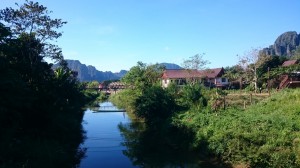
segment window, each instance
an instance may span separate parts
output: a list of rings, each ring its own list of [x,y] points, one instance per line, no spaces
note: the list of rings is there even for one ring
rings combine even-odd
[[[222,83],[226,82],[226,78],[221,78]]]

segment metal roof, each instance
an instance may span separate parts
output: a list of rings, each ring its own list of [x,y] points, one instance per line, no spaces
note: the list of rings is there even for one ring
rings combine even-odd
[[[224,69],[222,68],[216,68],[214,69],[200,70],[196,70],[178,69],[171,69],[165,70],[162,76],[163,79],[171,79],[188,78],[212,78],[221,77],[224,73]]]
[[[287,60],[289,61],[285,61],[282,65],[283,66],[288,66],[297,64],[298,61],[296,60]]]

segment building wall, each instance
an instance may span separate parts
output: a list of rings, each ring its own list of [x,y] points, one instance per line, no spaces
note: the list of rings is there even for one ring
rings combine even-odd
[[[215,79],[215,84],[219,83],[223,85],[228,85],[229,83],[227,78],[223,78],[220,77]],[[223,81],[221,80],[223,79]]]
[[[167,87],[171,84],[169,83],[174,83],[178,85],[184,85],[186,82],[186,80],[182,79],[162,79],[161,84],[163,85],[161,86],[165,88]],[[229,83],[227,78],[223,78],[223,82],[221,77],[218,78],[213,78],[206,80],[209,82],[216,84],[228,85]],[[199,81],[201,81],[201,79],[196,80]]]
[[[161,83],[162,81],[162,85],[164,88],[168,87],[169,83],[170,85],[170,79],[162,79]]]

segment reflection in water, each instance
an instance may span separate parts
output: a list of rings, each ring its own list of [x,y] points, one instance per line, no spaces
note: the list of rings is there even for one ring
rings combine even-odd
[[[96,112],[100,109],[95,109],[95,111],[90,110],[86,110],[84,117],[85,122],[84,127],[86,131],[87,138],[82,146],[87,148],[86,152],[86,156],[81,162],[80,167],[83,168],[113,168],[117,167],[128,168],[134,167],[130,161],[127,157],[123,155],[122,151],[125,150],[125,147],[121,145],[123,138],[120,134],[118,127],[119,123],[126,124],[130,122],[130,121],[127,117],[126,113],[120,112]],[[100,108],[104,106],[112,106],[112,104],[107,102],[101,104]]]
[[[144,123],[140,122],[133,122],[125,124],[119,123],[119,129],[125,139],[122,144],[127,148],[123,152],[133,163],[133,165],[141,167],[225,167],[218,164],[218,162],[214,163],[212,159],[205,158],[203,154],[202,156],[200,151],[194,151],[188,150],[193,138],[193,134],[185,133],[175,129],[171,129],[166,133],[165,131],[161,131],[146,129]]]
[[[144,123],[132,120],[129,119],[126,113],[120,112],[105,112],[95,113],[95,111],[87,110],[84,116],[86,134],[87,138],[82,146],[87,148],[86,152],[86,156],[81,162],[80,167],[85,168],[102,167],[109,168],[120,167],[124,168],[139,167],[223,167],[210,163],[211,159],[203,158],[200,151],[190,151],[191,147],[194,137],[192,133],[164,126],[157,126],[155,130],[147,128]],[[109,106],[112,104],[106,103],[100,106]]]

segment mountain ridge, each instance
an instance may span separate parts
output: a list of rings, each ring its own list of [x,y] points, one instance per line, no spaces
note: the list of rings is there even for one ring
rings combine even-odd
[[[81,82],[86,81],[93,81],[95,80],[101,82],[107,80],[118,80],[124,76],[127,72],[126,70],[121,70],[118,72],[114,73],[110,71],[101,71],[97,70],[94,66],[90,65],[83,64],[78,60],[71,60],[67,59],[66,61],[68,65],[69,68],[73,71],[79,72],[77,77]],[[54,69],[58,67],[58,64],[53,65],[53,67]]]
[[[121,70],[118,72],[112,73],[114,72],[108,71],[101,71],[97,70],[94,66],[90,65],[87,65],[82,63],[78,60],[74,60],[66,59],[68,66],[72,71],[74,71],[78,72],[78,76],[77,77],[81,82],[86,81],[92,81],[97,80],[95,81],[102,82],[108,80],[118,80],[122,78],[128,71],[126,70]],[[171,63],[163,63],[159,64],[162,65],[166,67],[166,69],[181,69],[181,67],[179,65]],[[52,66],[54,70],[56,68],[60,65],[56,64]]]
[[[287,31],[278,36],[273,45],[271,45],[268,47],[262,49],[261,52],[267,55],[271,55],[284,56],[291,57],[296,49],[300,47],[300,34],[299,34],[295,31]]]

